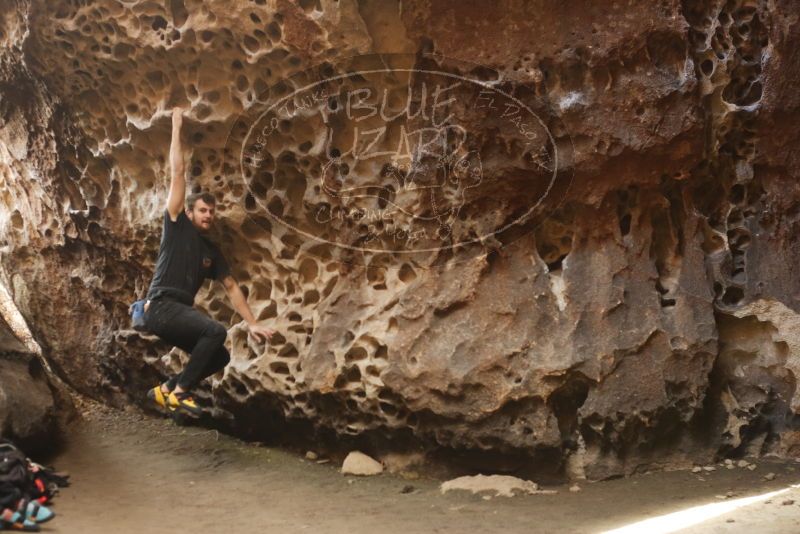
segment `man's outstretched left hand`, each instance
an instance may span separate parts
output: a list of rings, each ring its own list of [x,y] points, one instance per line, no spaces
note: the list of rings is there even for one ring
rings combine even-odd
[[[248,324],[249,334],[251,335],[259,341],[263,342],[266,340],[271,340],[272,336],[277,332],[269,328],[256,324]]]

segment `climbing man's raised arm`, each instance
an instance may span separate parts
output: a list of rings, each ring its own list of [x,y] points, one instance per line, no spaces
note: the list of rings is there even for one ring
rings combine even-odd
[[[182,108],[174,107],[172,114],[172,135],[170,151],[171,182],[167,202],[167,209],[170,215],[171,221],[176,221],[179,214],[184,208],[186,184],[185,183],[185,171],[181,141],[182,113]]]

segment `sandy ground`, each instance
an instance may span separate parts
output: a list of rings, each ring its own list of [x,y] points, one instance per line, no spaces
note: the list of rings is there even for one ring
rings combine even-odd
[[[555,495],[530,495],[484,500],[481,496],[461,493],[441,495],[438,480],[422,478],[411,480],[388,474],[366,478],[343,476],[335,463],[319,464],[294,453],[243,442],[201,428],[176,426],[172,421],[133,413],[94,409],[70,430],[66,451],[51,461],[58,469],[70,472],[73,484],[57,496],[53,508],[58,517],[42,527],[44,532],[83,533],[296,533],[431,533],[602,532],[628,526],[630,532],[715,532],[800,533],[800,489],[790,487],[800,482],[800,463],[760,461],[756,470],[720,468],[700,475],[685,471],[661,472],[610,481],[580,484],[580,492],[570,492],[567,486],[554,487]],[[661,516],[677,512],[692,525]],[[742,497],[761,496],[754,502],[740,507]],[[765,497],[760,495],[779,490],[784,493]],[[635,524],[648,519],[661,524]],[[769,472],[777,474],[773,480],[763,478]],[[702,520],[711,511],[718,516]]]

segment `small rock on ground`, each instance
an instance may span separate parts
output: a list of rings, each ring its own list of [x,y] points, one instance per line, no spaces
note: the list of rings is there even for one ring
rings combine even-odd
[[[537,484],[533,482],[506,475],[477,475],[475,476],[464,476],[442,483],[440,489],[442,493],[460,490],[473,492],[473,494],[484,493],[490,494],[489,497],[494,496],[499,496],[510,497],[520,493],[534,494],[547,493],[554,493],[551,491],[540,490]]]
[[[383,472],[383,468],[382,464],[367,455],[357,451],[352,451],[345,459],[341,469],[341,473],[362,476],[369,476],[379,474]]]

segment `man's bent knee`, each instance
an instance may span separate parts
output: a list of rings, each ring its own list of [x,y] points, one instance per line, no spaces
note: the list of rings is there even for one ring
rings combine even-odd
[[[225,327],[221,324],[217,322],[211,322],[207,327],[203,335],[205,335],[221,342],[223,342],[227,336],[227,331]]]

